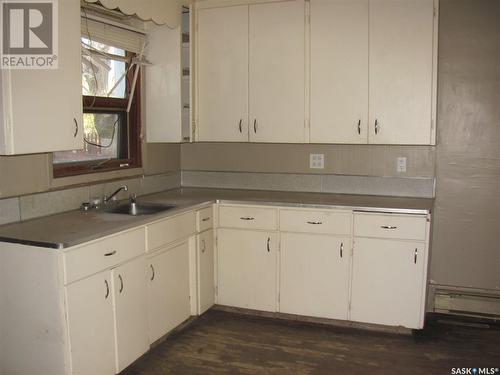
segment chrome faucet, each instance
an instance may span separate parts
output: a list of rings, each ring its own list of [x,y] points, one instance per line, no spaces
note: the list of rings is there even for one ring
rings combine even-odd
[[[103,199],[103,203],[106,204],[108,204],[119,192],[123,190],[124,191],[128,191],[128,187],[127,185],[123,185],[114,192],[109,196],[104,195]]]

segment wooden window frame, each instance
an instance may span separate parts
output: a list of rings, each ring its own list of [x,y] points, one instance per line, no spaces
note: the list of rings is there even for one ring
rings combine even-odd
[[[130,69],[127,75],[126,91],[128,94],[126,98],[114,98],[87,96],[82,96],[84,113],[124,113],[128,118],[127,125],[128,129],[126,138],[121,140],[122,144],[119,146],[128,148],[128,158],[120,158],[107,161],[103,160],[101,165],[97,160],[56,164],[53,163],[53,178],[59,178],[87,174],[100,173],[110,171],[123,170],[135,168],[142,167],[141,140],[141,79],[139,74],[137,80],[129,114],[126,111],[129,99],[129,84],[133,81],[134,71],[138,68],[136,65],[135,69]],[[131,53],[127,51],[127,57],[131,57]],[[92,106],[87,104],[92,102]]]

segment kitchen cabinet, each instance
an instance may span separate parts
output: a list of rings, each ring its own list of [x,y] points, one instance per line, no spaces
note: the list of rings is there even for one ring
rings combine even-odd
[[[83,128],[81,76],[81,51],[80,0],[59,1],[58,10],[58,69],[2,69],[0,75],[0,83],[1,87],[0,100],[3,114],[0,118],[0,155],[26,154],[77,149],[83,148]]]
[[[367,143],[368,131],[368,56],[369,48],[368,44],[369,10],[368,0],[311,0],[310,4],[311,72],[311,84],[310,143]]]
[[[212,229],[203,232],[197,235],[197,269],[198,281],[197,285],[198,297],[198,313],[202,314],[215,304],[215,286],[214,263],[214,233]]]
[[[120,372],[142,355],[149,349],[148,332],[147,307],[146,266],[145,257],[144,255],[121,265],[112,270],[113,292],[114,309],[115,313],[116,341],[116,373]]]
[[[305,142],[305,2],[300,0],[284,2],[246,5],[198,10],[197,72],[198,98],[198,141]]]
[[[218,304],[223,305],[272,312],[276,311],[277,293],[277,236],[275,232],[225,228],[220,228],[217,233],[218,249]]]
[[[308,316],[346,320],[348,316],[350,252],[350,237],[338,237],[334,236],[302,233],[281,233],[280,268],[280,296],[279,300],[280,312]]]
[[[107,270],[71,284],[65,288],[67,304],[67,319],[69,339],[71,347],[71,373],[75,375],[100,374],[104,375],[116,373],[115,336],[113,301],[113,288],[110,270]]]
[[[382,144],[433,144],[435,140],[436,37],[437,33],[437,23],[434,0],[412,0],[404,1],[382,0],[311,0],[311,100],[310,143],[361,143]]]
[[[189,244],[186,239],[182,242],[157,251],[148,257],[148,265],[149,278],[147,294],[148,298],[149,334],[151,343],[156,341],[184,321],[190,316],[190,289],[189,266]]]

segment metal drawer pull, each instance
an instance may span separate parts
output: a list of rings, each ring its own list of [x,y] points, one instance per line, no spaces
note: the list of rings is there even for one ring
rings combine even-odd
[[[343,255],[343,250],[344,246],[343,241],[340,246],[340,256],[342,259]]]
[[[380,227],[383,229],[387,229],[392,230],[397,229],[397,226],[383,225]]]
[[[418,253],[418,249],[416,248],[415,247],[414,256],[414,264],[418,263],[417,262]]]
[[[270,252],[270,239],[271,241],[270,237],[268,237],[267,244],[267,251]]]
[[[78,122],[77,122],[76,118],[74,118],[75,130],[74,134],[74,138],[76,138],[77,135],[79,130],[78,126]]]
[[[206,244],[204,239],[202,239],[202,246],[203,244],[201,252],[204,253],[206,249]]]
[[[205,222],[210,220],[210,217],[205,217],[207,218],[202,218],[202,222]]]
[[[254,133],[257,133],[257,124],[258,126],[257,121],[257,119],[254,119],[253,128],[254,126]]]
[[[118,275],[120,282],[120,286],[119,293],[123,293],[122,292],[124,288],[124,285],[123,280],[121,275]]]
[[[249,221],[254,220],[256,219],[253,217],[240,217],[241,220]]]
[[[361,133],[361,120],[362,119],[358,120],[357,129],[359,136]]]
[[[315,225],[319,225],[324,224],[320,221],[307,221],[307,224]]]
[[[153,265],[151,263],[150,267],[152,271],[152,275],[150,280],[153,281],[155,278],[155,270]]]
[[[116,250],[114,250],[114,251],[106,253],[105,252],[104,256],[108,257],[106,256],[111,256],[116,254]]]
[[[375,121],[375,126],[374,131],[375,129],[375,134],[378,134],[380,127],[380,126],[377,119]]]
[[[244,120],[240,119],[239,124],[239,132],[242,133],[242,121]]]
[[[108,298],[110,293],[109,284],[107,280],[104,280],[105,286],[106,286],[105,301]]]

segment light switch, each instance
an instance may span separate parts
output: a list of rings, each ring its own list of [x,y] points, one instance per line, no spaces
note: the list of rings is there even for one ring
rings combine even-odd
[[[407,158],[405,157],[398,157],[397,160],[397,172],[400,173],[405,173],[407,169],[406,165],[407,163]]]
[[[313,169],[324,169],[324,154],[310,154],[310,168]]]

